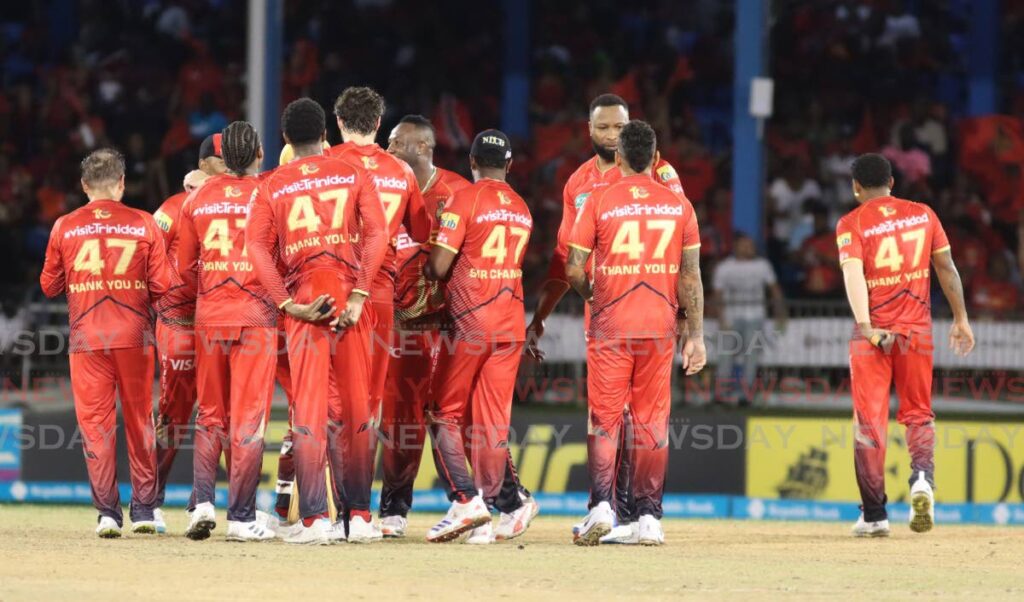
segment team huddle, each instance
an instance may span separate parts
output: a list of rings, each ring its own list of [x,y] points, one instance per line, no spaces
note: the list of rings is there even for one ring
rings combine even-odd
[[[575,544],[663,544],[662,499],[667,468],[671,377],[678,348],[686,375],[697,374],[706,364],[698,223],[674,169],[657,154],[655,131],[643,121],[630,121],[625,100],[607,93],[592,101],[589,126],[596,155],[577,170],[565,186],[557,247],[531,323],[526,325],[522,263],[534,224],[528,205],[505,180],[513,161],[511,141],[498,129],[479,132],[468,153],[474,183],[433,164],[434,128],[423,116],[406,115],[390,133],[387,151],[376,144],[385,102],[372,88],[352,87],[340,94],[333,108],[344,143],[330,148],[326,141],[326,115],[319,103],[305,97],[287,105],[280,121],[286,145],[276,169],[260,173],[264,156],[259,134],[251,124],[238,120],[202,142],[198,169],[185,176],[184,191],[167,200],[154,216],[122,205],[125,161],[115,149],[96,150],[82,161],[82,186],[90,202],[55,222],[40,282],[47,296],[67,295],[71,328],[71,383],[101,537],[119,537],[124,526],[115,473],[115,393],[120,397],[132,480],[130,516],[133,533],[164,533],[164,492],[174,459],[195,415],[193,473],[187,537],[207,540],[218,524],[214,504],[218,465],[223,453],[228,473],[227,540],[281,540],[292,544],[364,543],[405,536],[415,480],[428,435],[437,473],[452,506],[426,536],[427,541],[484,544],[520,537],[540,510],[538,503],[521,484],[508,445],[515,380],[523,353],[541,359],[545,320],[571,286],[587,301],[589,513],[571,532]],[[860,278],[872,297],[850,295],[862,336],[850,344],[867,344],[867,357],[854,364],[854,395],[860,421],[879,420],[875,392],[863,393],[855,377],[902,353],[893,342],[912,333],[899,329],[897,308],[911,296],[872,285]],[[274,509],[266,514],[255,507],[275,380],[288,396],[289,431],[281,451]],[[865,534],[880,534],[886,497],[877,484],[885,431],[857,456],[858,479],[865,483]],[[886,253],[914,253],[916,268],[925,244],[946,262],[949,249],[936,222],[926,231],[896,240]],[[913,424],[921,442],[931,427],[930,388],[914,383]],[[861,267],[863,229],[838,235],[844,266]],[[914,458],[919,490],[931,495],[931,447],[922,442]],[[371,490],[378,446],[384,469],[378,520],[372,517]],[[901,299],[885,324],[876,317],[877,293]],[[151,412],[155,337],[160,388],[156,425]],[[960,291],[958,345],[973,346]],[[911,297],[927,301],[927,266]],[[915,326],[929,326],[927,311],[915,311]],[[881,262],[900,275],[907,265]]]

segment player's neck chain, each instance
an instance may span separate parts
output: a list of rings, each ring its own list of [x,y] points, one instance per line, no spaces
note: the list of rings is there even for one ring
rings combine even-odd
[[[425,185],[421,188],[421,193],[425,192],[431,188],[434,183],[438,173],[438,170],[436,166],[432,166],[432,172]]]

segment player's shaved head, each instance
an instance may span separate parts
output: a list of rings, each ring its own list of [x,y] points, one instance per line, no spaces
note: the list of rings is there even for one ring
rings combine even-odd
[[[399,124],[407,124],[416,128],[416,131],[423,136],[423,141],[428,144],[432,149],[436,144],[436,134],[435,129],[429,119],[421,115],[415,114],[410,114],[401,118]]]
[[[883,155],[875,153],[862,154],[854,160],[851,169],[852,179],[864,189],[883,188],[891,187],[892,179],[892,170],[890,162]]]
[[[326,132],[326,119],[324,110],[317,102],[309,98],[300,98],[288,104],[282,115],[281,122],[282,132],[288,143],[295,147],[314,145],[318,147]]]
[[[337,99],[334,106],[334,113],[340,121],[340,125],[347,131],[362,135],[373,135],[379,127],[380,121],[385,109],[385,105],[383,97],[370,87],[348,87]]]
[[[624,126],[618,138],[618,153],[622,160],[633,172],[640,173],[649,169],[653,163],[656,151],[656,136],[652,127],[644,121],[638,120],[632,120]]]
[[[591,102],[590,109],[589,130],[594,151],[604,162],[609,163],[614,160],[619,134],[629,120],[628,106],[624,99],[614,94],[602,94]]]
[[[389,135],[388,152],[409,164],[414,166],[422,160],[432,164],[433,150],[436,144],[433,127],[429,120],[419,115],[407,115],[401,119]]]
[[[103,148],[92,152],[81,161],[81,179],[84,184],[93,189],[105,189],[114,187],[121,181],[125,174],[125,161],[123,155],[114,148]]]

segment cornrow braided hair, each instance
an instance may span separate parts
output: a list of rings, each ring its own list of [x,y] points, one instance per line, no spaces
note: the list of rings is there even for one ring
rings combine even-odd
[[[236,174],[242,174],[256,160],[260,142],[259,135],[251,124],[245,121],[234,121],[222,130],[222,153],[225,164],[230,171]]]

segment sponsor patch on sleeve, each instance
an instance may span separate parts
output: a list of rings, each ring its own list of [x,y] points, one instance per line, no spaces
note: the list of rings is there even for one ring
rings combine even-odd
[[[851,244],[852,244],[852,234],[848,232],[842,233],[837,237],[837,247],[842,248]]]
[[[666,182],[677,178],[676,172],[672,166],[668,164],[665,164],[658,168],[656,172],[662,182]]]
[[[158,210],[155,215],[155,220],[159,228],[165,232],[169,232],[170,229],[173,223],[173,221],[168,215],[163,212]]]
[[[452,229],[456,229],[460,221],[460,215],[450,212],[445,212],[441,214],[439,222],[441,228]]]
[[[574,200],[574,204],[576,209],[580,209],[585,203],[587,199],[591,194],[590,192],[585,192],[577,195]]]

